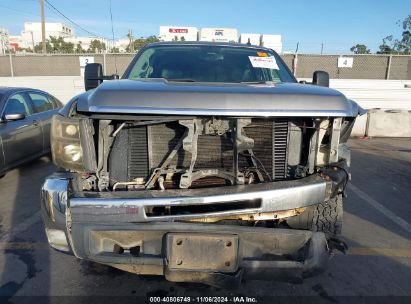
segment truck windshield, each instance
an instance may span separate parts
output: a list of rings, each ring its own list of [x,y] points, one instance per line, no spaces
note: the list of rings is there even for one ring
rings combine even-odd
[[[138,57],[128,74],[128,79],[163,78],[170,81],[193,82],[241,83],[280,82],[295,82],[294,78],[278,55],[263,49],[234,46],[182,45],[165,45],[157,46],[155,45],[144,50]]]

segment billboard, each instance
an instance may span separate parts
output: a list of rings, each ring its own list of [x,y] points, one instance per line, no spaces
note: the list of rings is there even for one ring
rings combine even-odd
[[[197,41],[198,39],[198,29],[195,27],[170,26],[169,26],[160,26],[160,32],[159,39],[162,41]]]
[[[238,42],[238,33],[237,29],[231,28],[202,28],[200,34],[200,41],[221,42]]]

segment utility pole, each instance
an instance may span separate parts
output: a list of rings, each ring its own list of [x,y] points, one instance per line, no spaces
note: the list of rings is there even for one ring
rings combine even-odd
[[[35,44],[34,40],[33,31],[29,32],[31,33],[32,43],[33,53],[35,53]]]
[[[322,42],[321,47],[321,55],[323,55],[323,50],[324,44]]]
[[[47,53],[46,44],[46,39],[45,35],[46,35],[45,23],[44,6],[44,0],[40,0],[41,19],[41,23],[42,39],[42,50],[43,54],[45,54]]]
[[[129,39],[130,52],[132,52],[133,54],[134,50],[134,45],[132,29],[129,29],[128,35],[127,35]]]

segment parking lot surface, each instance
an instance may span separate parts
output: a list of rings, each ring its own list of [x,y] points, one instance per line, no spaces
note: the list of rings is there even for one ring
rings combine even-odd
[[[350,246],[347,254],[336,253],[330,262],[329,270],[319,276],[307,279],[301,284],[296,284],[266,281],[246,281],[239,290],[231,291],[218,289],[198,284],[179,284],[167,282],[161,277],[139,276],[89,262],[77,260],[75,257],[49,249],[40,216],[39,191],[44,178],[56,169],[47,156],[39,160],[9,172],[0,182],[0,295],[2,300],[12,300],[22,296],[137,296],[146,298],[154,295],[158,296],[235,295],[252,297],[293,296],[315,296],[327,302],[344,302],[340,296],[359,296],[366,300],[368,296],[384,296],[388,298],[374,298],[373,302],[389,300],[388,296],[410,296],[401,300],[411,300],[411,139],[353,139],[349,141],[352,148],[352,182],[348,188],[348,195],[344,207],[343,240]]]

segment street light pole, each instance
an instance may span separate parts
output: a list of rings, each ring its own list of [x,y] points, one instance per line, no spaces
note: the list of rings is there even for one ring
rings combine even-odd
[[[44,6],[44,0],[40,0],[41,19],[41,23],[42,39],[42,50],[43,54],[46,54],[47,52],[46,45],[46,41],[45,34],[46,36],[45,23]]]
[[[35,53],[35,44],[34,40],[33,31],[30,32],[31,34],[32,41],[33,53]]]

